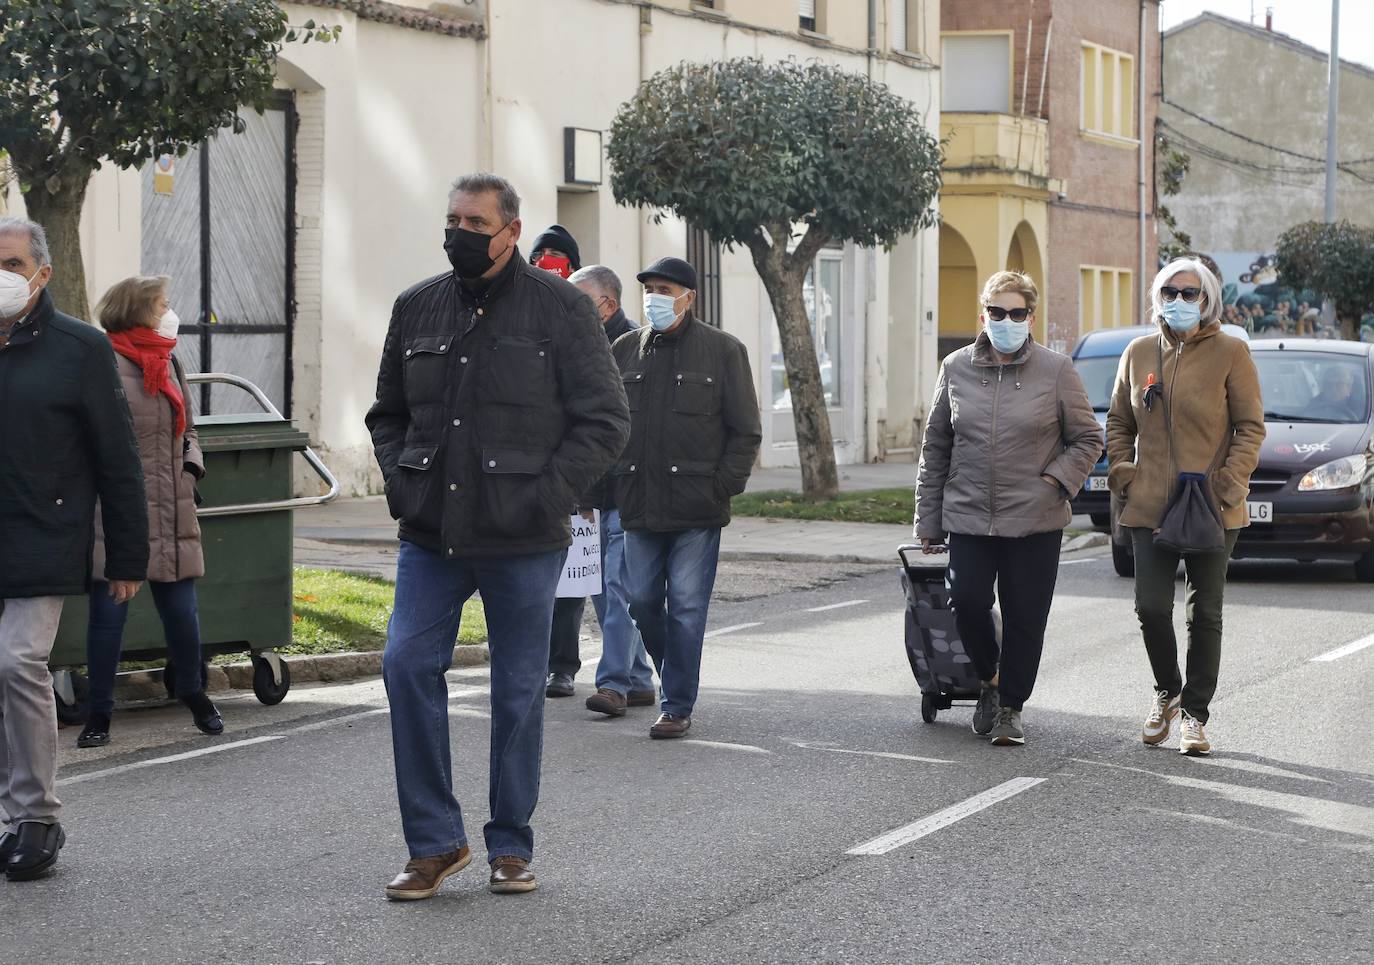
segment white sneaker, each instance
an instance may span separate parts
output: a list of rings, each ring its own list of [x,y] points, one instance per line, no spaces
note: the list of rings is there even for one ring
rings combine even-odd
[[[1183,711],[1182,716],[1180,754],[1192,756],[1204,756],[1210,754],[1211,748],[1210,742],[1206,736],[1202,722]]]
[[[1150,711],[1144,723],[1142,737],[1145,744],[1153,746],[1164,742],[1170,734],[1172,720],[1179,715],[1181,695],[1169,698],[1167,690],[1155,690]]]

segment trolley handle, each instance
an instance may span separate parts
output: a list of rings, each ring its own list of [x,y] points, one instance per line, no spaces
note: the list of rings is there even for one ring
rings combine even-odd
[[[907,556],[908,553],[912,553],[923,552],[923,546],[918,543],[908,543],[899,546],[898,553],[904,567],[908,568],[912,565]],[[932,544],[933,553],[942,554],[948,552],[948,546],[944,543]]]
[[[333,500],[339,495],[341,488],[336,478],[311,447],[307,446],[302,453],[307,463],[328,487],[328,492],[319,496],[309,496],[247,504],[235,504],[197,509],[197,517],[204,517],[269,512],[294,509],[325,504]],[[261,389],[253,383],[241,377],[225,373],[186,373],[186,379],[189,384],[219,383],[236,387],[248,393],[264,412],[284,421],[286,419]]]

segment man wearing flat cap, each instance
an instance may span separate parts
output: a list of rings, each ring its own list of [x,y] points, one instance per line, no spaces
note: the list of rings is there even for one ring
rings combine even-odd
[[[692,317],[697,281],[695,270],[685,260],[663,257],[636,276],[644,286],[644,327],[621,336],[613,347],[631,409],[631,439],[614,470],[615,496],[625,534],[629,609],[662,680],[661,714],[649,731],[654,739],[680,738],[688,732],[698,689],[703,640],[719,555],[721,529],[730,522],[730,498],[744,491],[761,442],[760,411],[746,348],[737,339]]]

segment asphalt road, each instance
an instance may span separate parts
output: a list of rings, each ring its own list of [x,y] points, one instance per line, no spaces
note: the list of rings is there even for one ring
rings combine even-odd
[[[902,603],[894,568],[851,567],[836,583],[774,563],[751,575],[756,593],[729,579],[714,613],[692,741],[650,742],[648,708],[611,722],[585,712],[580,699],[549,702],[542,801],[536,815],[538,892],[521,898],[489,896],[479,861],[426,903],[388,904],[381,888],[406,859],[394,799],[385,701],[377,681],[296,690],[276,709],[237,696],[222,703],[231,732],[216,742],[199,737],[173,706],[118,714],[114,745],[80,753],[64,729],[60,791],[69,841],[57,874],[36,884],[0,884],[0,962],[350,963],[547,962],[737,963],[742,962],[1369,962],[1374,959],[1374,741],[1370,737],[1374,645],[1321,662],[1312,659],[1374,634],[1374,594],[1339,567],[1244,563],[1232,566],[1221,686],[1209,731],[1218,751],[1205,761],[1142,745],[1138,735],[1151,684],[1124,582],[1099,555],[1064,561],[1039,686],[1026,711],[1027,747],[991,748],[969,732],[970,709],[958,707],[925,726],[901,645]],[[452,674],[455,773],[473,837],[486,817],[485,676],[476,672]]]

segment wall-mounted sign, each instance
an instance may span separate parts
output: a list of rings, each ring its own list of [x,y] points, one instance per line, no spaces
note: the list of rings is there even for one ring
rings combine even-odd
[[[570,184],[597,185],[602,184],[602,131],[596,130],[565,127],[565,182]]]
[[[175,175],[175,159],[173,155],[164,154],[156,158],[153,179],[154,191],[158,194],[169,195],[173,194]]]

